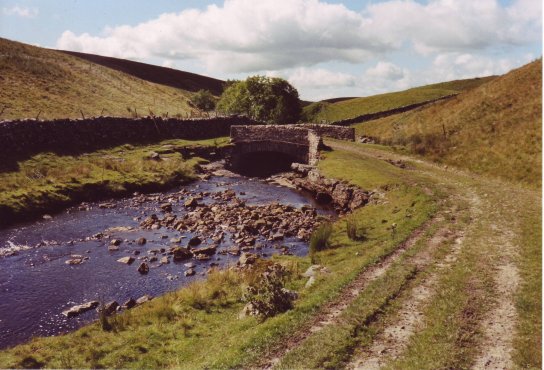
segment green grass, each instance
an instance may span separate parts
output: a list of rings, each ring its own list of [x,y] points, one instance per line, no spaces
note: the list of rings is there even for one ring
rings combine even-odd
[[[162,146],[168,144],[176,146],[199,145],[209,146],[224,145],[228,142],[228,138],[221,138],[201,141],[169,140],[153,145],[133,146],[128,144],[110,149],[73,156],[64,156],[51,153],[38,154],[27,160],[18,162],[18,170],[0,173],[0,214],[5,221],[15,218],[20,218],[26,215],[58,209],[78,201],[125,194],[131,191],[161,189],[193,178],[193,168],[200,160],[196,158],[182,158],[180,153],[162,154],[163,161],[155,161],[146,159],[152,151],[161,152]]]
[[[510,232],[519,247],[518,267],[522,281],[515,298],[518,315],[513,355],[517,367],[540,368],[541,362],[541,266],[540,193],[504,182],[443,169],[414,161],[408,161],[410,169],[400,169],[386,162],[384,157],[397,156],[393,151],[374,146],[327,140],[336,150],[326,153],[319,166],[324,175],[344,180],[380,194],[349,217],[365,230],[366,240],[360,241],[349,238],[344,217],[334,223],[328,249],[316,253],[316,258],[331,272],[319,275],[314,286],[305,289],[306,278],[300,276],[310,264],[309,257],[282,256],[274,258],[291,272],[287,287],[299,292],[294,309],[263,321],[252,318],[238,319],[243,304],[243,289],[256,277],[227,270],[212,274],[205,280],[158,298],[147,304],[109,319],[114,330],[106,332],[96,323],[64,336],[35,339],[28,343],[0,352],[0,368],[14,368],[28,366],[63,367],[128,367],[225,368],[258,367],[272,350],[283,347],[294,332],[306,330],[313,317],[324,304],[338,297],[340,293],[358,274],[387,256],[416,229],[444,207],[453,208],[453,213],[440,224],[435,225],[379,278],[375,280],[341,313],[339,321],[310,336],[281,360],[280,367],[337,368],[345,364],[359,347],[368,345],[379,330],[382,318],[393,314],[409,290],[418,284],[427,271],[415,270],[411,257],[426,248],[426,241],[439,228],[446,225],[464,233],[464,242],[456,261],[440,272],[435,294],[424,308],[423,325],[411,338],[403,355],[388,365],[392,368],[422,369],[470,367],[478,354],[483,331],[482,320],[499,297],[495,288],[494,277],[496,265],[504,258],[502,249]],[[445,244],[433,253],[432,261],[440,261],[453,245]],[[150,148],[143,147],[137,158]],[[119,156],[127,149],[117,148]]]
[[[388,368],[424,369],[447,368],[469,368],[481,351],[487,351],[480,344],[486,328],[482,326],[482,321],[492,307],[503,299],[495,284],[496,267],[506,258],[516,262],[522,280],[515,297],[517,311],[516,330],[513,334],[513,360],[518,368],[540,368],[542,360],[541,343],[541,196],[539,192],[506,182],[412,162],[413,170],[429,178],[438,180],[441,193],[450,195],[450,202],[455,208],[451,216],[465,237],[459,254],[455,263],[441,273],[435,295],[424,311],[422,328],[411,338],[407,349],[400,358],[389,364]],[[391,149],[381,150],[379,146],[350,144],[330,140],[329,144],[335,149],[344,148],[352,157],[366,153],[375,157],[395,156]],[[378,323],[374,327],[363,328],[359,346],[369,345],[382,324]],[[330,358],[336,358],[337,363],[347,356],[356,339],[352,338],[348,347],[328,352]],[[519,257],[505,257],[504,247],[513,242],[514,254],[519,251]],[[394,316],[394,310],[385,308],[387,315]],[[313,357],[326,358],[326,352]],[[398,306],[401,302],[393,302],[392,307]]]
[[[184,90],[149,82],[124,73],[57,51],[32,46],[0,38],[0,74],[2,78],[2,89],[0,89],[0,119],[37,118],[43,119],[64,118],[81,118],[81,110],[86,117],[103,115],[128,117],[148,115],[152,112],[156,115],[185,116],[192,111],[188,102],[192,93]]]
[[[303,120],[307,121],[320,122],[324,121],[331,122],[355,117],[360,115],[388,110],[395,108],[438,98],[445,96],[454,94],[474,88],[494,79],[496,77],[488,77],[484,78],[479,78],[453,81],[423,86],[410,89],[404,91],[382,94],[373,96],[358,98],[353,98],[333,103],[325,102],[315,102],[303,108]]]
[[[311,264],[308,257],[282,257],[277,259],[293,272],[288,287],[301,293],[294,309],[261,322],[253,318],[238,319],[237,315],[242,308],[241,290],[246,282],[242,277],[227,271],[211,277],[206,281],[156,299],[148,304],[118,316],[113,321],[114,331],[104,333],[96,323],[64,336],[35,339],[29,343],[0,352],[0,367],[22,367],[26,357],[33,356],[26,361],[42,363],[47,367],[170,367],[193,368],[228,368],[254,365],[272,348],[282,345],[292,332],[304,326],[322,305],[336,296],[361,270],[375,263],[393,250],[397,244],[413,230],[430,217],[436,207],[432,199],[417,189],[404,183],[401,170],[382,161],[370,160],[360,163],[360,158],[349,159],[331,152],[322,163],[323,171],[327,172],[326,168],[345,168],[339,176],[355,184],[364,183],[377,188],[394,184],[399,184],[385,193],[388,202],[369,205],[357,211],[356,217],[368,224],[368,239],[364,242],[353,241],[347,237],[344,220],[334,223],[330,249],[317,253],[320,262],[330,270],[329,274],[319,277],[315,285],[307,289],[303,289],[306,279],[300,275]],[[359,176],[347,178],[347,169],[357,164]],[[397,222],[397,234],[393,235],[389,226]],[[407,218],[405,209],[412,209],[416,216]],[[385,175],[376,176],[380,166],[384,167]],[[398,278],[391,278],[398,283],[402,281],[403,273],[399,273]],[[194,304],[202,300],[205,304]]]
[[[522,280],[521,286],[516,297],[516,305],[519,315],[519,320],[517,326],[517,336],[514,343],[515,352],[514,357],[515,362],[520,368],[533,369],[542,369],[542,337],[534,333],[540,333],[542,329],[542,242],[542,214],[539,206],[531,203],[529,199],[524,199],[522,206],[525,212],[520,215],[522,220],[522,229],[521,238],[517,241],[521,248],[518,262],[518,266]]]
[[[460,94],[456,98],[419,109],[373,121],[362,123],[355,126],[357,134],[375,137],[383,144],[398,146],[435,161],[464,168],[476,173],[496,176],[516,182],[521,182],[533,187],[541,187],[542,147],[542,60],[540,59],[500,77],[472,90]]]

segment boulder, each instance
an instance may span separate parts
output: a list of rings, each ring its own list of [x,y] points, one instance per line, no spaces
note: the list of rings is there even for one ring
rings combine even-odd
[[[110,241],[110,245],[115,246],[119,246],[122,242],[122,240],[120,239],[115,239],[115,238]]]
[[[352,187],[343,183],[337,183],[331,195],[333,200],[339,207],[343,208],[347,207],[348,204],[351,199],[351,198],[353,191]]]
[[[173,253],[173,257],[174,261],[180,261],[184,260],[189,259],[192,257],[192,253],[186,248],[179,247],[175,247],[171,250]]]
[[[118,245],[109,245],[108,247],[108,251],[112,252],[115,251],[119,251],[119,249],[120,249]]]
[[[185,200],[184,205],[187,208],[193,208],[198,206],[198,201],[194,197],[190,197]]]
[[[190,239],[188,243],[189,246],[197,246],[201,244],[202,242],[202,240],[197,236],[195,236]]]
[[[194,268],[191,268],[187,270],[184,273],[185,276],[192,276],[196,274],[196,270],[195,272]]]
[[[147,264],[148,263],[142,262],[138,268],[138,272],[141,274],[147,274],[149,271],[149,265]]]
[[[169,262],[169,257],[167,256],[165,256],[161,258],[160,263],[163,264],[168,264]]]
[[[242,253],[239,259],[240,266],[244,266],[253,264],[256,262],[258,257],[255,254],[251,253],[243,252],[245,253]]]
[[[119,307],[119,305],[117,301],[113,301],[106,303],[103,307],[99,307],[97,310],[98,312],[102,312],[103,313],[107,316],[109,316],[117,311]]]
[[[84,259],[82,258],[73,258],[68,260],[67,261],[66,259],[65,264],[70,265],[78,265],[83,263]]]
[[[138,245],[145,245],[147,241],[146,238],[142,237],[138,238],[140,239],[136,239],[138,240],[136,241]]]
[[[129,298],[123,305],[122,308],[125,309],[130,309],[136,306],[136,302],[133,298]]]
[[[136,305],[140,305],[149,301],[153,299],[152,298],[150,295],[145,295],[139,298],[135,301]]]
[[[191,250],[191,252],[195,255],[212,255],[216,253],[217,247],[218,246],[213,245],[211,246],[194,249]]]
[[[91,301],[86,303],[79,305],[74,306],[69,309],[62,312],[63,315],[67,317],[73,317],[95,308],[99,305],[99,301]]]
[[[170,203],[163,203],[159,206],[163,212],[172,212],[172,204]]]
[[[128,257],[123,257],[117,260],[117,262],[123,263],[126,264],[132,264],[134,262],[134,258],[130,256],[126,256]]]
[[[353,192],[351,199],[349,203],[348,207],[350,210],[354,210],[368,203],[369,198],[367,194],[363,191],[356,188]]]

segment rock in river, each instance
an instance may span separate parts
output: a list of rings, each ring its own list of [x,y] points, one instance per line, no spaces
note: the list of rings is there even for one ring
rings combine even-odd
[[[202,242],[202,241],[198,236],[194,236],[196,237],[191,238],[188,243],[189,246],[197,246],[201,244]]]
[[[79,305],[74,306],[69,309],[62,312],[63,315],[67,317],[73,317],[95,308],[99,305],[99,301],[91,301],[86,303]]]
[[[173,252],[173,257],[175,261],[180,261],[192,258],[192,254],[188,249],[180,247],[175,247],[170,250]]]
[[[142,262],[138,268],[138,272],[141,274],[147,274],[149,271],[149,265],[147,264],[148,263]]]
[[[134,262],[134,258],[130,256],[126,256],[128,257],[123,257],[117,260],[117,262],[123,263],[126,264],[130,264]]]

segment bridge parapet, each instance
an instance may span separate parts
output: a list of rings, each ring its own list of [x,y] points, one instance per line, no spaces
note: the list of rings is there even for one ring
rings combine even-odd
[[[234,163],[237,157],[251,153],[264,152],[276,152],[286,154],[292,157],[296,162],[315,165],[319,157],[319,150],[322,144],[321,136],[311,129],[295,126],[297,125],[250,125],[240,126],[236,125],[231,127],[231,142],[236,145],[233,151]]]
[[[308,145],[308,128],[298,127],[294,125],[257,125],[253,126],[249,125],[235,125],[231,127],[230,135],[232,143],[254,141],[279,141],[293,143],[295,144]]]

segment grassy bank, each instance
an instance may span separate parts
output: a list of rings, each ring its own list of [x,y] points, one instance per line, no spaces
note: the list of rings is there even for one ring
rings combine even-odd
[[[453,99],[412,111],[356,125],[357,134],[375,137],[383,144],[394,145],[437,162],[454,165],[477,173],[497,176],[516,182],[522,182],[533,187],[541,187],[542,119],[542,60],[540,59],[497,78],[472,90],[462,93]]]
[[[426,164],[421,161],[418,170],[426,177],[439,181],[441,190],[449,195],[455,211],[450,214],[450,221],[455,221],[457,232],[462,238],[454,258],[449,258],[441,273],[434,295],[421,312],[422,322],[416,332],[410,337],[406,348],[399,357],[385,364],[385,368],[398,369],[470,368],[483,356],[504,356],[508,368],[542,368],[541,339],[541,267],[541,193],[523,186],[459,171],[452,171]],[[333,142],[333,148],[345,148],[352,155],[363,153],[375,158],[407,159],[389,150],[384,151],[378,146],[361,145]],[[378,322],[358,344],[359,353],[371,344],[373,338],[384,325]],[[519,284],[511,294],[504,286],[511,280],[516,280],[519,273]],[[394,312],[387,312],[385,321],[395,322]],[[508,317],[496,315],[496,309],[509,312]],[[489,327],[494,327],[492,334],[497,330],[501,333],[489,338]],[[436,258],[438,267],[442,259]],[[403,304],[401,298],[396,306]]]
[[[323,101],[310,104],[303,109],[303,120],[308,121],[319,122],[324,121],[331,122],[355,117],[366,114],[379,112],[438,98],[454,94],[471,89],[491,80],[496,77],[487,77],[485,78],[479,78],[453,81],[423,86],[410,89],[403,91],[358,98],[351,98],[334,102]]]
[[[179,115],[184,117],[192,111],[189,102],[192,93],[186,90],[150,82],[116,70],[57,51],[33,46],[0,38],[0,74],[2,78],[2,89],[0,89],[0,119],[37,118],[43,119],[64,118],[81,118],[81,112],[87,117],[103,115],[132,117],[138,115],[149,115],[150,111],[157,115],[164,115],[168,113],[170,118]]]
[[[231,368],[258,364],[270,351],[283,345],[294,331],[304,328],[320,308],[333,298],[363,270],[375,264],[387,255],[415,229],[431,217],[437,206],[434,198],[415,186],[406,172],[381,160],[358,157],[341,152],[331,152],[321,163],[321,169],[326,175],[345,179],[364,188],[379,190],[382,195],[377,201],[362,208],[353,215],[361,232],[365,234],[365,241],[355,241],[348,238],[344,218],[334,224],[330,249],[317,253],[316,259],[329,269],[329,273],[318,276],[317,282],[309,288],[304,288],[307,279],[301,275],[310,264],[309,257],[286,257],[276,258],[292,272],[287,287],[299,291],[294,309],[261,322],[253,318],[237,319],[244,304],[241,300],[242,292],[253,276],[230,271],[219,272],[209,275],[207,280],[156,299],[149,303],[112,318],[113,331],[104,331],[96,323],[64,336],[35,339],[28,343],[0,352],[0,367],[130,367]],[[382,284],[393,290],[402,285],[408,271],[399,271]],[[357,168],[348,173],[344,168]]]
[[[196,145],[215,147],[225,145],[228,138],[201,141],[169,140],[153,145],[134,146],[126,145],[76,156],[64,156],[51,153],[43,153],[26,160],[18,162],[18,169],[0,173],[0,226],[22,219],[61,209],[78,202],[123,195],[136,191],[151,191],[168,188],[178,183],[192,179],[194,166],[199,162],[200,158],[183,158],[179,152],[169,153],[166,145],[177,147]],[[148,157],[154,152],[161,153],[161,160],[153,160]]]

